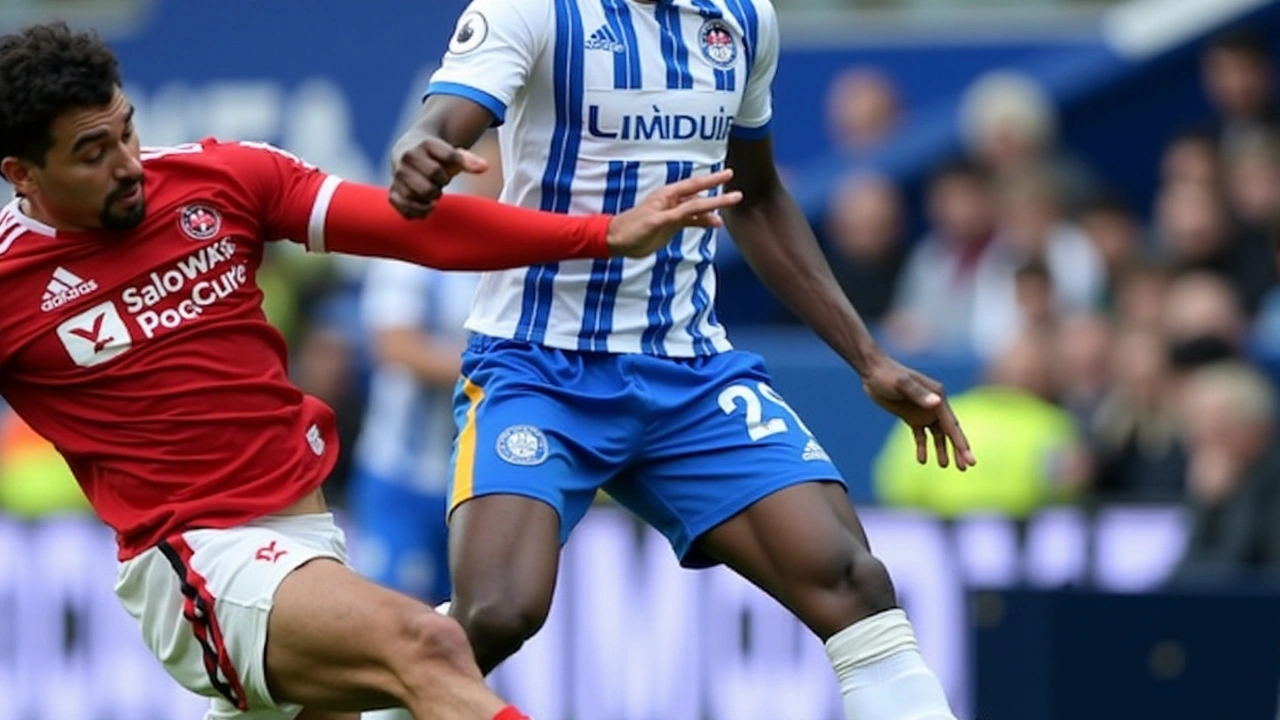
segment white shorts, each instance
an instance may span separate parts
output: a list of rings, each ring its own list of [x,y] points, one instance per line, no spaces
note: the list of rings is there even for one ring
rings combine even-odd
[[[229,530],[194,530],[176,536],[120,565],[115,591],[127,611],[139,622],[145,643],[179,684],[196,693],[213,699],[207,720],[234,718],[241,720],[292,720],[303,708],[273,701],[267,686],[264,663],[269,616],[277,589],[289,573],[315,558],[331,558],[347,564],[345,537],[329,513],[291,516],[269,516]]]

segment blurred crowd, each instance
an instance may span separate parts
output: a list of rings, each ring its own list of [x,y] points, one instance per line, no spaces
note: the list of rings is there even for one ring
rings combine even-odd
[[[1280,354],[1280,303],[1273,243],[1280,234],[1280,99],[1270,47],[1247,32],[1231,32],[1208,43],[1203,51],[1201,79],[1216,118],[1170,137],[1157,168],[1158,188],[1152,207],[1137,207],[1060,142],[1053,102],[1035,82],[1015,72],[993,72],[974,81],[961,105],[964,152],[937,165],[925,180],[919,209],[911,207],[905,187],[875,170],[875,155],[900,132],[907,112],[892,78],[873,68],[849,68],[831,82],[827,117],[832,147],[847,160],[848,174],[828,189],[827,208],[814,226],[847,295],[895,352],[977,357],[984,381],[952,398],[970,436],[982,440],[981,465],[962,476],[916,465],[905,428],[891,434],[874,466],[879,501],[949,517],[987,511],[1022,519],[1050,504],[1124,501],[1185,503],[1193,518],[1193,538],[1180,574],[1189,578],[1233,568],[1280,567],[1280,443],[1276,443],[1276,369],[1264,359]],[[380,369],[412,373],[446,393],[456,368],[443,361],[410,358],[412,348],[445,349],[456,364],[458,327],[435,338],[393,338],[369,320],[365,261],[310,257],[293,245],[273,244],[258,279],[266,294],[266,313],[290,342],[294,380],[338,409],[346,452],[332,482],[334,498],[346,497],[346,481],[363,473],[359,467],[370,390]],[[54,451],[11,416],[0,417],[0,511],[31,517],[86,508]],[[495,197],[501,181],[496,170],[465,190]],[[729,242],[719,269],[730,281],[741,272]],[[446,412],[428,430],[446,442],[453,429]],[[496,142],[482,146],[497,166]]]
[[[1202,52],[1202,82],[1216,118],[1170,137],[1154,174],[1159,178],[1153,207],[1140,209],[1118,195],[1085,162],[1058,143],[1053,106],[1036,84],[1014,73],[993,73],[973,84],[962,105],[965,154],[938,167],[925,184],[922,237],[909,237],[904,192],[856,161],[893,134],[900,113],[892,81],[871,71],[852,69],[832,89],[830,122],[833,135],[850,154],[852,174],[833,190],[821,230],[828,253],[850,297],[878,324],[888,344],[908,351],[974,354],[982,362],[984,382],[953,399],[971,437],[983,437],[983,464],[962,478],[913,464],[906,431],[893,434],[875,467],[876,490],[885,503],[922,508],[946,516],[985,511],[1023,517],[1052,502],[1179,501],[1190,507],[1195,529],[1181,575],[1248,567],[1280,568],[1280,444],[1276,443],[1275,369],[1268,362],[1280,339],[1280,297],[1273,244],[1280,233],[1280,116],[1272,53],[1261,38],[1237,30],[1214,39]]]

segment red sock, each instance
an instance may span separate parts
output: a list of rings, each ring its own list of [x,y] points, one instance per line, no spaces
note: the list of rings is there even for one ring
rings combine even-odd
[[[530,720],[527,716],[523,714],[520,710],[513,706],[506,706],[496,714],[492,720]]]

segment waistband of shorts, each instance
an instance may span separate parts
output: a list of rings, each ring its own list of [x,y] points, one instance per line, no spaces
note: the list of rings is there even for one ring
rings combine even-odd
[[[281,531],[326,528],[336,526],[335,516],[331,511],[321,513],[312,513],[288,515],[266,515],[244,523],[241,527],[263,528]],[[236,528],[226,528],[231,531]]]

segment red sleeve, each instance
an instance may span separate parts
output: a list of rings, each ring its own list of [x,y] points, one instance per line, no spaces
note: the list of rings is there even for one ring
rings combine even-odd
[[[451,195],[443,197],[425,220],[406,220],[390,206],[385,189],[345,181],[325,173],[285,151],[264,143],[241,142],[220,145],[235,177],[243,186],[264,226],[265,240],[289,239],[305,243],[312,252],[330,251],[363,256],[392,258],[445,270],[499,270],[579,258],[608,258],[607,244],[608,216],[569,216],[518,208],[483,199]]]
[[[325,249],[349,254],[391,258],[448,270],[499,270],[579,258],[609,258],[607,243],[608,215],[573,216],[523,209],[476,197],[448,195],[440,199],[432,213],[423,220],[406,220],[389,205],[386,189],[345,182],[335,182],[327,212],[317,216],[323,219],[322,233],[311,232],[311,250]]]
[[[287,239],[311,245],[309,229],[313,222],[313,215],[327,185],[339,183],[338,178],[327,174],[288,152],[266,143],[255,142],[217,143],[216,148],[245,192],[246,196],[263,227],[265,241]]]

